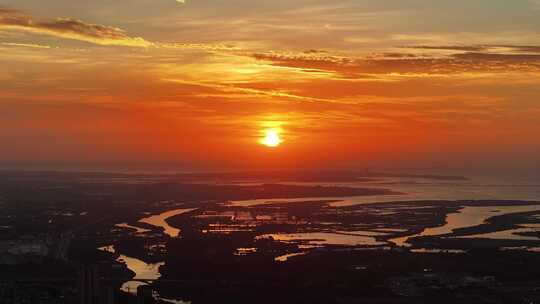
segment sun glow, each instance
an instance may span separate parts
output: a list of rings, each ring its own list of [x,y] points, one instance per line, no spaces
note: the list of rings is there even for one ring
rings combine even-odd
[[[282,140],[277,130],[266,130],[265,133],[265,137],[259,142],[264,145],[268,147],[278,147],[282,142]]]

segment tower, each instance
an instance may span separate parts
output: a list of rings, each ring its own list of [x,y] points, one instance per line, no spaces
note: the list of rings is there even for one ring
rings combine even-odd
[[[99,269],[97,265],[81,265],[79,269],[79,286],[80,304],[99,304],[99,280],[100,278],[99,273]]]

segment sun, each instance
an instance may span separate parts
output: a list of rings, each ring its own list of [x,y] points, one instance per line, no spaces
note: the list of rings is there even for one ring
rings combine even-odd
[[[281,139],[277,130],[268,130],[266,131],[265,132],[265,137],[261,139],[260,143],[268,147],[272,147],[273,148],[277,147],[282,143],[282,139]]]

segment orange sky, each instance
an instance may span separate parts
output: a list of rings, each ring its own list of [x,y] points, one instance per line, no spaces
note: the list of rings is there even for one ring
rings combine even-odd
[[[540,2],[523,0],[431,1],[426,0],[336,1],[302,0],[252,1],[187,0],[184,4],[173,0],[90,1],[75,5],[66,0],[0,0],[0,167],[11,168],[150,168],[167,167],[182,170],[297,168],[465,168],[537,171],[540,165]],[[259,144],[267,129],[278,130],[283,143],[276,149]]]

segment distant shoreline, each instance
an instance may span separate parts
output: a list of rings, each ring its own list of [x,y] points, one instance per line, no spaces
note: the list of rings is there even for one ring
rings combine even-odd
[[[135,178],[149,178],[164,179],[180,181],[203,181],[246,180],[280,182],[365,182],[375,181],[379,178],[417,178],[431,180],[464,181],[470,180],[467,177],[455,175],[403,173],[398,173],[357,170],[348,171],[336,170],[304,170],[294,171],[290,170],[262,171],[227,171],[205,172],[193,172],[149,173],[133,173],[109,171],[45,170],[18,170],[0,169],[0,178],[8,176],[14,177],[37,178]]]

